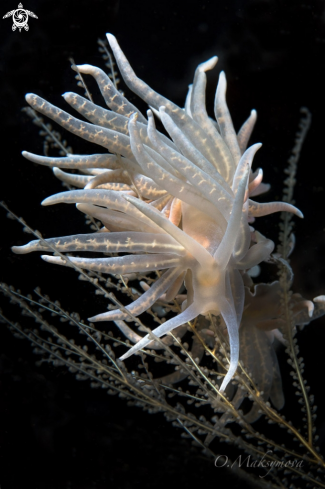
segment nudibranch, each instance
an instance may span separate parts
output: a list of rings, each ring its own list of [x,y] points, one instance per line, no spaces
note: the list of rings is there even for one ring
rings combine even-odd
[[[263,170],[251,171],[252,161],[261,144],[255,144],[246,149],[256,118],[254,110],[236,135],[226,101],[226,78],[224,72],[220,73],[215,100],[215,121],[207,115],[205,103],[206,72],[215,67],[217,56],[198,66],[183,109],[156,92],[136,76],[113,35],[108,33],[107,37],[122,76],[128,88],[148,104],[147,118],[120,93],[109,78],[101,69],[88,65],[74,67],[80,74],[94,76],[109,110],[105,109],[74,93],[65,93],[63,97],[67,103],[89,122],[78,119],[34,94],[27,94],[26,99],[32,108],[45,115],[73,133],[104,148],[106,152],[89,155],[69,155],[57,158],[40,156],[26,152],[22,154],[31,161],[52,167],[56,177],[80,189],[59,193],[44,200],[41,204],[75,203],[80,211],[96,218],[102,222],[103,227],[99,232],[49,239],[45,241],[33,241],[26,245],[12,248],[14,252],[48,251],[53,244],[60,253],[88,251],[103,253],[125,253],[121,256],[92,258],[70,257],[68,262],[57,256],[46,255],[41,257],[47,262],[69,266],[74,263],[83,269],[112,274],[146,273],[157,270],[164,272],[142,295],[123,310],[112,310],[93,317],[91,321],[124,321],[131,314],[136,317],[148,309],[162,296],[172,301],[184,283],[187,291],[181,312],[162,324],[140,340],[122,356],[123,360],[151,343],[154,337],[161,337],[201,315],[221,315],[227,327],[230,347],[230,365],[219,390],[224,391],[236,371],[239,355],[239,328],[243,312],[245,294],[242,273],[268,259],[275,244],[250,226],[255,218],[279,211],[289,211],[302,218],[301,212],[293,206],[284,202],[258,203],[250,199],[266,191],[269,187],[262,182]],[[168,136],[156,130],[155,117],[160,119]],[[60,169],[78,169],[83,175],[69,174]]]

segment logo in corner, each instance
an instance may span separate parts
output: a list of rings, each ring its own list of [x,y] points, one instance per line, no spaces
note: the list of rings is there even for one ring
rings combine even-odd
[[[12,16],[13,21],[12,30],[14,31],[18,28],[20,33],[22,28],[24,28],[27,32],[29,29],[28,22],[28,18],[29,16],[37,19],[39,18],[32,12],[28,10],[23,9],[23,6],[20,2],[16,10],[8,11],[3,17],[3,19],[7,18],[11,16]]]

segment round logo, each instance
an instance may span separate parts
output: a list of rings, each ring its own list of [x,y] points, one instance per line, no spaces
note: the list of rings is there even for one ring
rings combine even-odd
[[[29,28],[28,23],[28,13],[23,9],[18,9],[14,11],[13,16],[13,24],[12,28],[13,32],[18,27],[20,31],[23,27],[27,32]]]

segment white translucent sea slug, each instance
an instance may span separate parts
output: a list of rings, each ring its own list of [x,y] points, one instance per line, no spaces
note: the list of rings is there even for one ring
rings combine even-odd
[[[157,93],[136,76],[113,35],[108,33],[107,37],[126,85],[150,106],[146,118],[118,91],[109,78],[101,69],[88,65],[77,66],[79,73],[93,75],[110,110],[105,109],[74,93],[64,93],[64,100],[90,122],[81,121],[32,93],[25,98],[32,107],[75,134],[104,148],[104,153],[88,155],[70,155],[59,158],[43,157],[23,151],[24,156],[31,161],[52,167],[57,177],[80,189],[60,193],[46,199],[41,204],[76,203],[79,210],[102,221],[103,227],[99,232],[49,239],[45,241],[62,253],[88,251],[102,253],[129,253],[123,256],[93,258],[71,257],[66,261],[60,257],[47,255],[41,257],[51,263],[71,266],[71,262],[84,269],[110,274],[144,273],[159,270],[163,272],[158,280],[124,310],[112,310],[93,317],[91,321],[120,321],[128,319],[128,313],[137,316],[149,308],[161,297],[170,302],[177,294],[184,283],[187,293],[180,313],[153,330],[155,336],[160,337],[201,315],[221,315],[227,328],[230,346],[230,365],[219,390],[224,390],[236,371],[239,355],[239,332],[245,297],[243,278],[245,271],[268,259],[275,244],[250,226],[255,218],[279,211],[292,212],[302,218],[301,212],[293,206],[284,202],[258,203],[250,199],[266,191],[269,187],[262,182],[262,169],[252,172],[251,167],[254,156],[262,144],[256,144],[246,149],[256,118],[254,110],[237,135],[225,100],[226,80],[224,72],[220,73],[215,100],[215,121],[207,115],[205,104],[206,71],[214,68],[217,60],[216,56],[198,66],[183,109]],[[18,254],[51,249],[42,241],[33,241],[26,245],[12,248]],[[152,335],[146,335],[120,358],[125,359],[152,342]],[[169,137],[156,130],[154,116],[160,119]],[[66,173],[58,168],[80,170],[82,175]]]

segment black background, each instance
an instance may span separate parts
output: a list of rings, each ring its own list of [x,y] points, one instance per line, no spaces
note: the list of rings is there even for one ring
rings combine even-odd
[[[297,246],[292,259],[295,276],[294,290],[309,299],[325,292],[324,236],[325,224],[324,205],[325,1],[242,0],[189,2],[153,1],[30,1],[23,2],[25,8],[34,12],[39,19],[29,18],[29,32],[11,32],[11,18],[0,21],[1,49],[1,120],[3,124],[1,148],[1,198],[14,211],[46,237],[77,233],[85,223],[72,206],[40,207],[40,200],[63,189],[48,169],[25,161],[20,154],[22,149],[41,154],[43,145],[37,129],[20,109],[25,105],[24,94],[32,91],[64,109],[66,104],[60,95],[66,91],[78,91],[68,58],[73,56],[76,62],[105,66],[97,48],[97,39],[109,31],[115,35],[136,73],[157,91],[182,106],[188,85],[192,80],[196,65],[215,54],[219,56],[217,68],[209,74],[207,101],[210,113],[219,70],[225,69],[228,81],[227,100],[237,129],[253,107],[258,111],[258,123],[251,142],[264,142],[254,164],[263,168],[265,181],[273,184],[267,201],[281,198],[284,167],[292,149],[301,106],[307,106],[312,113],[313,121],[300,161],[295,194],[296,203],[306,217],[296,225]],[[159,415],[151,416],[76,381],[71,374],[63,374],[50,367],[35,367],[35,358],[28,343],[15,340],[4,325],[0,325],[0,484],[3,489],[17,489],[23,487],[46,488],[162,487],[176,485],[192,486],[218,484],[222,488],[228,481],[228,473],[216,468],[185,440]],[[29,293],[38,285],[54,299],[59,299],[66,309],[79,311],[84,318],[99,312],[99,301],[78,283],[72,289],[71,271],[45,264],[37,255],[17,256],[10,253],[10,245],[26,243],[28,239],[17,222],[9,221],[1,208],[0,279]],[[325,325],[321,320],[310,324],[300,335],[301,350],[306,360],[306,376],[319,406],[318,432],[323,451],[325,433],[323,388]],[[276,241],[278,233],[278,215],[258,222],[258,229]],[[67,139],[77,153],[90,148],[68,134]],[[1,16],[17,7],[16,0],[1,1]],[[3,307],[15,321],[20,317],[1,297]],[[125,89],[130,100],[144,110],[144,105]],[[273,281],[276,276],[270,267],[264,280]],[[232,487],[239,487],[239,481],[231,479]],[[289,379],[284,381],[290,393]]]

